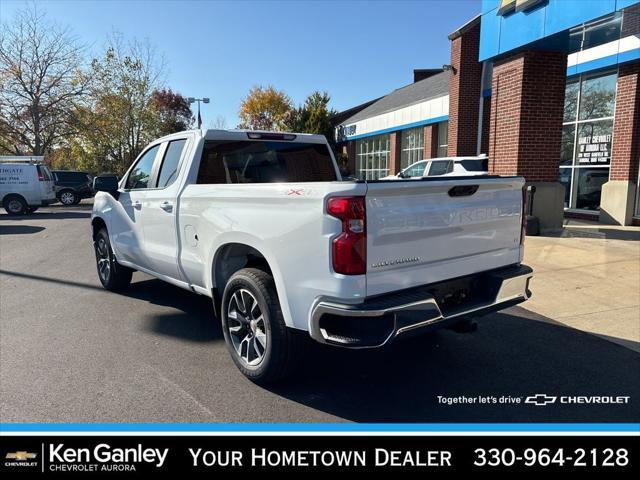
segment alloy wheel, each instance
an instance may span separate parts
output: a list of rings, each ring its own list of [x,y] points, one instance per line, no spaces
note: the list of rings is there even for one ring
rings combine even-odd
[[[111,269],[111,265],[109,255],[109,248],[104,238],[99,238],[96,245],[96,250],[98,266],[98,272],[101,278],[104,282],[108,281]]]
[[[75,195],[73,193],[69,192],[65,192],[60,195],[60,200],[62,203],[66,205],[70,205],[74,203],[75,199]]]
[[[257,366],[263,361],[267,347],[267,333],[264,316],[254,295],[248,289],[238,289],[233,294],[230,299],[227,311],[227,319],[229,333],[234,349],[242,361],[249,366]]]

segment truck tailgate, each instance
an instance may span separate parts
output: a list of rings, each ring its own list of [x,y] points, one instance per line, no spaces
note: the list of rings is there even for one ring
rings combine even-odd
[[[367,297],[412,287],[441,281],[517,263],[522,259],[520,246],[523,178],[519,177],[485,177],[428,179],[418,181],[384,181],[368,183],[366,198],[367,232]]]

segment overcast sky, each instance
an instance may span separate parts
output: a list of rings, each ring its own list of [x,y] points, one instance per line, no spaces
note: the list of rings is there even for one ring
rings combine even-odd
[[[348,1],[156,1],[77,1],[37,1],[38,8],[57,23],[69,26],[81,42],[88,44],[94,54],[101,50],[109,33],[117,30],[127,38],[149,39],[165,57],[167,64],[166,85],[186,96],[210,96],[212,103],[202,107],[203,122],[205,127],[219,115],[225,117],[228,128],[236,127],[239,102],[252,86],[272,84],[288,93],[297,104],[314,90],[328,91],[332,97],[332,106],[340,111],[381,95],[412,82],[412,69],[438,67],[449,62],[449,42],[446,35],[480,12],[480,0]],[[4,22],[10,19],[16,10],[25,7],[25,1],[1,0],[0,19]]]

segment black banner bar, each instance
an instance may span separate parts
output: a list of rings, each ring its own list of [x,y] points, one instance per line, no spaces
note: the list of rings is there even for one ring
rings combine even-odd
[[[252,471],[296,474],[314,471],[327,472],[372,472],[455,473],[530,472],[637,473],[638,437],[622,436],[243,436],[6,436],[0,437],[1,473],[40,475],[44,477],[85,474],[134,476],[138,474],[169,475],[184,473],[190,476]]]

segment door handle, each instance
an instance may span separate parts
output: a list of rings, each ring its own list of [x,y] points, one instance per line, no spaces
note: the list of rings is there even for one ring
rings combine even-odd
[[[139,201],[134,201],[130,203],[134,208],[139,209],[143,208],[142,207],[142,203]]]
[[[160,208],[167,212],[172,212],[173,206],[174,205],[170,202],[166,201],[160,204]]]

